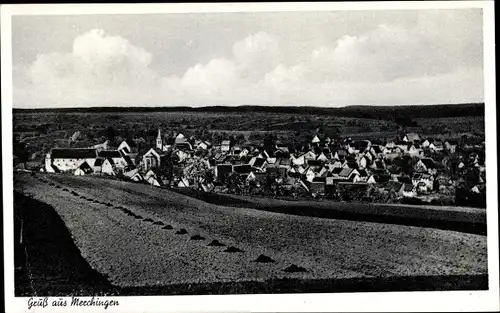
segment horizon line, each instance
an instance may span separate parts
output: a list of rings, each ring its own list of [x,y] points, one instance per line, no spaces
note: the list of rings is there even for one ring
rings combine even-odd
[[[424,104],[393,104],[386,105],[364,104],[348,105],[332,107],[326,106],[291,105],[217,105],[195,106],[145,106],[147,105],[122,106],[118,105],[114,106],[93,106],[71,107],[27,107],[21,108],[12,106],[12,110],[64,110],[79,109],[77,110],[86,109],[115,109],[126,108],[149,109],[195,109],[218,108],[243,108],[247,107],[256,108],[300,108],[323,109],[339,109],[361,107],[372,107],[377,108],[386,107],[405,107],[428,106],[443,106],[466,105],[485,105],[485,101],[481,101],[477,102],[470,102],[448,103]]]

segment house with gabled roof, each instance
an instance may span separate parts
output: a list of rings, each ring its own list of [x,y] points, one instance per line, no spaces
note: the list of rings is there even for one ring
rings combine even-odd
[[[316,160],[322,161],[324,162],[328,160],[328,159],[324,152],[322,152],[317,156]]]
[[[293,165],[304,165],[306,161],[305,158],[305,156],[303,154],[297,157],[296,156],[292,154],[290,158],[291,161]]]
[[[126,167],[132,165],[128,162],[131,162],[130,158],[125,159],[124,154],[124,153],[119,150],[103,150],[105,151],[101,151],[98,153],[98,157],[104,159],[108,158],[112,159],[114,165],[117,169],[122,170]],[[126,160],[128,159],[129,161]]]
[[[419,144],[411,143],[413,144],[408,145],[408,148],[406,152],[409,155],[413,157],[419,156],[423,154],[423,150],[421,148]]]
[[[80,176],[87,175],[93,173],[93,170],[91,166],[85,161],[84,162],[80,164],[78,168],[74,171],[74,175],[76,176]]]
[[[360,157],[357,162],[359,168],[366,168],[370,166],[371,162],[371,160],[365,155],[364,155]]]
[[[430,138],[426,138],[421,144],[422,148],[429,148],[430,144],[434,141],[434,139],[429,137]]]
[[[58,148],[53,148],[50,153],[50,164],[55,166],[62,172],[75,171],[83,162],[87,162],[92,167],[97,157],[97,152],[95,149],[79,148],[64,149]]]
[[[369,175],[369,176],[366,181],[369,184],[375,184],[377,183],[376,179],[374,175]]]
[[[231,149],[231,141],[229,140],[223,140],[220,145],[220,149],[222,153],[226,152],[226,153],[230,151]]]
[[[324,195],[325,191],[326,180],[324,178],[320,177],[316,177],[311,181],[309,183],[309,191],[313,196],[317,196]]]
[[[118,151],[122,151],[126,155],[135,153],[139,152],[138,151],[137,145],[133,140],[127,139],[121,142],[117,149]]]
[[[359,166],[357,162],[353,160],[349,160],[351,161],[345,161],[342,167],[344,168],[357,169],[359,168]]]
[[[402,140],[406,142],[420,142],[421,139],[419,135],[415,133],[409,133],[405,134]]]
[[[340,179],[347,180],[352,180],[350,181],[357,180],[359,177],[359,173],[357,169],[349,168],[344,168],[339,172],[338,176]]]
[[[437,168],[436,164],[432,158],[422,158],[416,163],[414,168],[416,172],[422,172],[434,175],[437,173]]]
[[[440,152],[444,150],[444,145],[442,141],[440,140],[435,140],[431,143],[430,143],[428,148],[433,152]]]
[[[149,184],[155,186],[161,186],[162,184],[161,180],[157,177],[156,173],[151,169],[149,169],[144,176],[144,180]]]
[[[157,168],[161,166],[162,162],[166,156],[166,153],[162,150],[161,150],[157,147],[153,147],[155,148],[150,148],[142,157],[143,167],[144,165],[144,170],[148,171],[146,170]]]
[[[253,167],[260,169],[264,169],[265,168],[267,164],[267,160],[264,158],[257,157],[253,157],[249,162],[248,164],[249,164]]]
[[[308,167],[305,170],[303,175],[305,176],[306,181],[312,182],[311,181],[316,177],[316,173],[312,168]]]
[[[415,187],[411,184],[402,184],[401,189],[400,187],[399,193],[404,197],[415,197],[416,195],[416,191]]]
[[[309,160],[315,160],[317,156],[316,155],[315,153],[311,151],[307,151],[307,152],[303,154],[303,156],[306,162]]]
[[[130,171],[128,171],[123,173],[124,178],[127,180],[138,182],[143,180],[143,178],[138,169],[134,169]]]
[[[112,158],[104,158],[101,167],[101,172],[99,173],[107,175],[114,176],[116,175],[116,167],[114,162]]]
[[[233,170],[233,165],[231,164],[218,164],[215,169],[215,177],[219,180],[224,180]]]
[[[414,186],[418,186],[420,183],[424,183],[428,190],[432,190],[434,185],[434,178],[433,176],[426,173],[415,173],[412,178],[412,183]]]
[[[291,154],[290,153],[289,147],[285,146],[276,146],[276,149],[274,153],[276,157],[287,157]]]
[[[370,166],[370,168],[374,169],[378,169],[381,170],[386,169],[386,165],[383,159],[376,159]]]
[[[200,141],[196,143],[196,148],[200,150],[206,150],[210,149],[212,145],[211,144],[210,142],[206,141]]]
[[[458,142],[453,140],[446,140],[444,144],[444,149],[450,152],[451,153],[455,153],[456,149],[458,145]]]
[[[378,145],[372,145],[369,150],[371,154],[375,156],[376,157],[380,157],[383,153],[383,152],[382,148]]]
[[[277,158],[275,164],[281,167],[284,167],[289,169],[291,166],[291,160],[288,158]]]
[[[312,144],[316,144],[320,143],[321,140],[320,139],[318,135],[317,134],[312,138],[311,142]]]

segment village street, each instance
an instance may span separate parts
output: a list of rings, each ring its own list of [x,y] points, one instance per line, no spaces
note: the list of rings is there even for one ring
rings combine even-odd
[[[272,278],[332,278],[383,277],[417,275],[474,275],[487,273],[486,236],[418,227],[338,220],[288,215],[243,208],[232,208],[214,205],[167,190],[146,185],[88,176],[53,175],[37,174],[34,178],[28,174],[15,174],[15,190],[53,206],[66,224],[83,256],[93,268],[107,276],[111,283],[120,286],[162,285],[180,283],[239,281],[260,281]],[[294,264],[304,268],[306,272],[289,273],[282,270]],[[213,240],[217,240],[226,246],[208,246]],[[254,262],[262,254],[261,260],[274,261],[266,263]],[[230,247],[234,247],[237,252],[223,252]]]

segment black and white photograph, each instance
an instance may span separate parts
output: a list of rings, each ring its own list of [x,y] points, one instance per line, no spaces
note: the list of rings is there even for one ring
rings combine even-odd
[[[498,310],[498,221],[493,4],[485,1],[430,2],[371,5],[367,3],[183,4],[44,5],[2,6],[2,105],[4,224],[6,293],[12,312],[93,311],[123,312],[236,310],[241,311],[322,311]]]

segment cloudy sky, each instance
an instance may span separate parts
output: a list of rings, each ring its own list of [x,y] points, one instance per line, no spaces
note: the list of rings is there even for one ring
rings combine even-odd
[[[14,107],[163,106],[247,105],[309,105],[320,106],[421,104],[483,102],[483,50],[482,13],[480,9],[456,9],[451,10],[297,12],[216,13],[133,15],[27,16],[14,16],[12,20]]]

